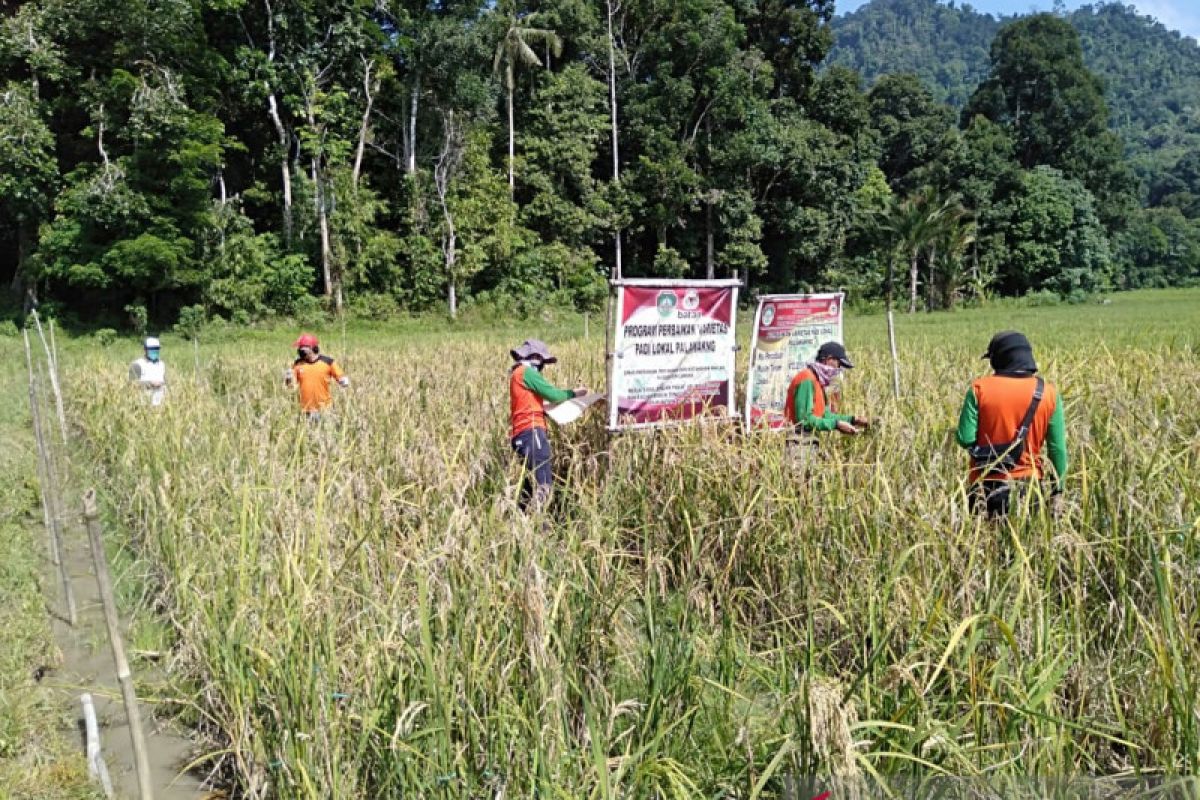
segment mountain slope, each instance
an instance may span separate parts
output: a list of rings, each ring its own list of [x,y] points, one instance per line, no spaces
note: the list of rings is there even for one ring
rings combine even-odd
[[[1148,180],[1176,162],[1188,150],[1200,147],[1200,44],[1121,4],[1111,3],[1083,7],[1065,16],[1079,32],[1087,66],[1103,80],[1113,128],[1124,137],[1136,170]],[[1000,28],[1017,17],[997,17],[977,12],[969,5],[944,5],[933,0],[874,0],[854,12],[833,19],[835,44],[827,63],[848,66],[861,72],[868,86],[884,73],[914,72],[940,100],[961,107],[988,71],[990,43]]]

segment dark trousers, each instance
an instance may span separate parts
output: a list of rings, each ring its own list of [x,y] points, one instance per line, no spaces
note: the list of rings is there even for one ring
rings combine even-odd
[[[530,506],[539,507],[549,499],[553,482],[551,452],[547,431],[540,428],[533,428],[518,435],[511,440],[512,448],[522,460],[525,472],[520,503],[522,510],[527,510]]]
[[[976,481],[971,488],[969,500],[972,511],[985,514],[990,519],[996,520],[1005,518],[1014,507],[1019,507],[1023,502],[1036,500],[1033,496],[1025,497],[1034,493],[1034,483],[1031,479],[1015,480],[985,480]]]

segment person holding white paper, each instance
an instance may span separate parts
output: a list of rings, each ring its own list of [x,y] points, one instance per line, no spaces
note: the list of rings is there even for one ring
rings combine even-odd
[[[553,482],[550,444],[546,424],[545,402],[558,403],[588,394],[587,387],[580,386],[572,391],[555,387],[541,374],[544,367],[557,361],[543,341],[530,339],[509,352],[514,362],[510,372],[509,386],[510,400],[510,439],[513,450],[522,460],[525,470],[525,478],[522,490],[521,507],[525,511],[541,508],[550,498]]]

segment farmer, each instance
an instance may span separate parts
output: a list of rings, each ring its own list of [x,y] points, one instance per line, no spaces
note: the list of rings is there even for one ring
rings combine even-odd
[[[588,394],[587,387],[580,386],[573,390],[558,389],[541,374],[544,367],[557,361],[543,341],[531,338],[510,352],[514,363],[511,369],[509,382],[510,404],[510,435],[512,448],[522,460],[525,472],[525,480],[522,488],[521,509],[540,508],[548,501],[552,488],[551,450],[545,421],[544,404],[561,402]]]
[[[1051,487],[1053,514],[1062,512],[1062,489],[1068,466],[1063,405],[1054,385],[1037,376],[1038,369],[1029,340],[1019,332],[1003,331],[992,338],[983,357],[989,360],[994,374],[974,380],[967,393],[960,413],[956,436],[957,443],[971,453],[971,503],[973,509],[984,511],[991,520],[1005,517],[1014,501],[1044,476],[1041,451],[1046,445],[1053,472]]]
[[[165,398],[166,379],[165,374],[165,366],[160,357],[161,343],[157,337],[147,337],[143,342],[144,355],[131,363],[129,370],[129,380],[142,388],[151,405],[160,406]]]
[[[801,433],[810,434],[835,430],[846,435],[855,435],[871,424],[867,418],[840,414],[833,411],[827,399],[827,389],[843,370],[854,368],[843,345],[833,340],[820,345],[814,361],[810,363],[793,378],[788,388],[785,405],[786,420]]]
[[[336,381],[341,387],[346,388],[350,383],[349,379],[331,357],[320,354],[318,338],[305,332],[296,341],[293,346],[297,348],[297,357],[291,366],[284,373],[285,384],[289,386],[298,385],[300,406],[311,421],[320,419],[321,412],[331,404],[330,382]]]

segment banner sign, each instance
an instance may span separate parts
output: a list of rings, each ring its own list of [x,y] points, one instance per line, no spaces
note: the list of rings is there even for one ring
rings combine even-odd
[[[738,416],[734,398],[735,340],[735,314],[739,281],[700,281],[623,280],[614,282],[616,292],[615,331],[609,395],[609,428],[613,430],[660,425],[705,415]]]
[[[787,424],[784,414],[787,389],[793,377],[814,359],[820,345],[830,340],[843,341],[842,313],[844,293],[804,295],[765,295],[760,297],[753,328],[753,339],[747,379],[746,408],[745,422],[748,429],[755,427],[782,428]]]

